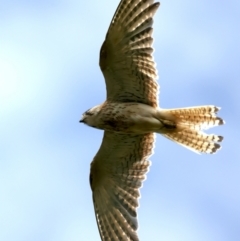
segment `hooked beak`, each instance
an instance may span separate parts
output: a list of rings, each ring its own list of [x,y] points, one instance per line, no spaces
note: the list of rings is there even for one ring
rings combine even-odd
[[[82,117],[79,122],[82,123],[84,123],[83,117]]]

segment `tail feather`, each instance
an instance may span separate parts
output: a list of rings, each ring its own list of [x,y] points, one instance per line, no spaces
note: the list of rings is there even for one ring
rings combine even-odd
[[[169,139],[195,152],[200,153],[205,153],[212,154],[219,150],[221,148],[220,144],[215,142],[220,142],[224,139],[222,138],[224,137],[211,134],[211,135],[206,134],[200,131],[193,130],[189,129],[183,131],[168,133],[163,135]]]
[[[183,108],[176,109],[172,109],[168,110],[170,114],[171,114],[175,117],[179,127],[181,126],[183,127],[185,126],[191,128],[189,129],[201,130],[205,130],[215,126],[222,125],[224,124],[224,121],[220,118],[216,116],[217,112],[221,109],[219,107],[211,106],[201,106],[197,107]]]
[[[219,143],[216,143],[222,141],[224,137],[216,135],[203,133],[201,130],[208,129],[212,127],[224,124],[224,121],[216,115],[220,108],[213,106],[200,106],[196,107],[164,110],[161,113],[162,118],[164,116],[168,118],[163,121],[164,124],[170,116],[170,121],[175,125],[175,129],[170,129],[161,133],[169,139],[195,152],[200,153],[208,153],[212,154],[219,150],[221,147]]]

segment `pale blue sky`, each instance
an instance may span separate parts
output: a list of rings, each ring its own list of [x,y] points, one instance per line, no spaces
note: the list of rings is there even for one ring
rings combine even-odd
[[[93,0],[29,1],[25,0],[11,1],[0,0],[0,169],[0,241],[100,241],[94,214],[89,183],[89,172],[90,162],[101,144],[102,132],[78,123],[82,113],[89,108],[104,101],[105,97],[105,82],[98,66],[99,50],[119,0]],[[222,150],[215,155],[198,155],[160,136],[157,137],[155,153],[151,158],[152,166],[141,192],[139,215],[140,241],[240,241],[240,143],[239,139],[240,101],[240,40],[240,2],[236,0],[223,1],[211,0],[178,1],[174,0],[162,0],[154,21],[155,57],[160,77],[160,105],[164,108],[169,108],[209,104],[221,106],[220,116],[226,120],[226,126],[213,129],[209,132],[221,134],[225,137]]]

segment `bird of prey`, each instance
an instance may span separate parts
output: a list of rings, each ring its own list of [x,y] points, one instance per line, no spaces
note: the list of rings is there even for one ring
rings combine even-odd
[[[145,178],[150,166],[149,158],[153,151],[155,137],[155,133],[159,133],[171,140],[197,153],[215,153],[220,147],[219,143],[224,137],[212,134],[206,134],[201,130],[224,124],[223,120],[216,115],[219,108],[212,105],[175,109],[163,109],[159,107],[158,99],[159,87],[157,81],[157,72],[152,54],[153,50],[152,45],[153,17],[158,8],[160,3],[153,0],[121,0],[111,22],[104,42],[100,51],[100,66],[106,82],[107,98],[105,102],[86,111],[80,121],[92,127],[104,130],[104,134],[101,146],[91,164],[90,181],[97,224],[102,241],[139,241],[137,233],[138,226],[137,215],[138,199],[140,195],[139,190]]]

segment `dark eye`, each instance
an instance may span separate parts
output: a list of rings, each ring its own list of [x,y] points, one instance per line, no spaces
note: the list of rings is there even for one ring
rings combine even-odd
[[[85,114],[91,116],[93,115],[93,111],[92,113],[90,108],[89,110],[86,111]]]

